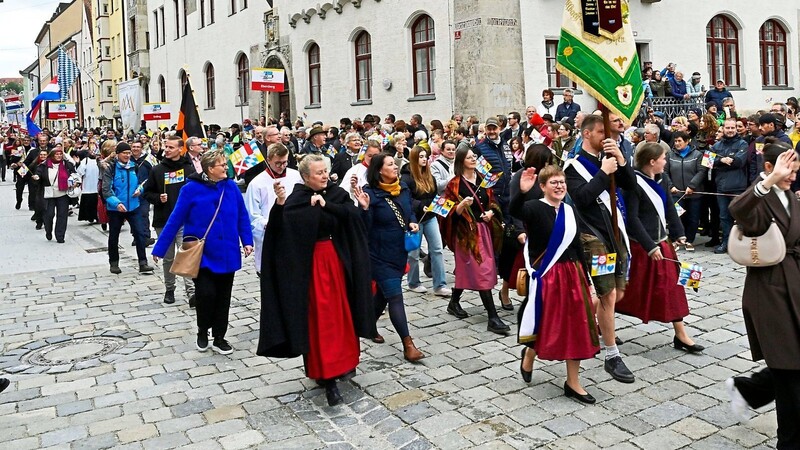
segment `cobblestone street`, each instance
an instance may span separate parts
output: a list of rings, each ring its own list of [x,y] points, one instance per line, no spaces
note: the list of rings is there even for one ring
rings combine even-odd
[[[359,449],[568,448],[719,449],[775,447],[776,417],[771,405],[741,426],[731,412],[722,381],[757,367],[750,359],[740,307],[744,269],[700,246],[694,254],[682,252],[678,256],[705,267],[700,293],[689,292],[691,314],[686,320],[691,337],[707,348],[701,355],[687,354],[672,348],[672,326],[618,317],[618,336],[626,343],[619,348],[637,380],[632,384],[617,383],[603,370],[601,357],[582,363],[584,388],[598,399],[597,405],[586,406],[563,396],[564,363],[535,361],[532,384],[523,383],[519,374],[519,349],[513,334],[503,338],[486,331],[486,316],[476,293],[465,294],[463,305],[471,317],[461,321],[445,313],[448,300],[429,294],[404,293],[412,337],[427,357],[415,365],[402,360],[402,346],[386,315],[378,323],[385,345],[362,340],[362,360],[353,379],[340,384],[346,405],[328,407],[321,388],[304,376],[302,359],[272,360],[255,356],[259,324],[259,291],[251,257],[235,278],[228,339],[236,351],[228,356],[195,350],[195,317],[179,287],[175,305],[163,305],[163,284],[159,266],[154,277],[136,274],[127,230],[121,234],[124,247],[121,276],[109,275],[104,253],[86,253],[105,244],[102,230],[70,219],[66,245],[47,242],[28,219],[29,212],[12,209],[13,185],[0,185],[0,217],[3,221],[0,326],[0,371],[13,382],[0,396],[0,447],[14,450],[48,448],[180,448]],[[516,312],[501,311],[516,333]]]

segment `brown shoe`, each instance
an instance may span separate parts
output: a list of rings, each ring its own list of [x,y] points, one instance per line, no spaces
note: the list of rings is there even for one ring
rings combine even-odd
[[[403,337],[402,341],[404,349],[404,358],[411,362],[415,362],[425,357],[425,355],[416,348],[411,337],[408,336],[404,338]]]
[[[377,335],[371,339],[372,341],[372,342],[376,343],[381,344],[385,342],[385,340],[383,336],[379,334],[375,334]]]

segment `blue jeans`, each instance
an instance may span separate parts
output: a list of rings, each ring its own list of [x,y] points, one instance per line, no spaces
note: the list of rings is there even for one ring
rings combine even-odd
[[[689,243],[694,243],[699,223],[700,212],[702,199],[699,197],[695,197],[691,198],[684,198],[677,203],[686,211],[681,217],[681,218],[685,231],[686,241]]]
[[[720,212],[720,221],[723,233],[721,244],[726,247],[727,245],[728,238],[734,222],[728,208],[734,197],[722,196],[718,196],[717,201]]]
[[[434,289],[446,287],[445,271],[443,259],[443,246],[438,222],[435,218],[431,218],[420,224],[420,229],[424,236],[428,246],[428,253],[431,260],[431,266]],[[408,274],[408,285],[413,288],[421,285],[419,274],[419,249],[408,253],[408,263],[410,267]]]

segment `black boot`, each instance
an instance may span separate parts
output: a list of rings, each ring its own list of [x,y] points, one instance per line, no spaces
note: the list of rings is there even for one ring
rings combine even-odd
[[[451,298],[447,308],[447,313],[453,315],[460,319],[468,318],[468,314],[461,308],[460,303],[460,299],[463,289],[454,288],[452,291]]]
[[[324,381],[326,393],[326,398],[329,406],[334,406],[343,403],[343,399],[338,389],[335,379],[325,380]]]
[[[479,291],[480,297],[488,316],[487,331],[505,335],[511,328],[499,318],[491,293],[491,290],[486,290],[484,291]]]

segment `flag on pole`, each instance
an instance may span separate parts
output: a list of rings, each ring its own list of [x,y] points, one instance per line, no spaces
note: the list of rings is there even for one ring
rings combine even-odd
[[[69,90],[75,81],[79,73],[79,69],[72,59],[64,50],[62,47],[59,47],[57,56],[58,70],[57,74],[60,96],[60,100],[63,101],[68,100],[69,96]]]
[[[4,99],[6,107],[6,111],[10,112],[16,110],[23,108],[23,103],[19,95],[16,96],[9,96]]]
[[[179,136],[186,142],[189,137],[196,137],[205,138],[206,136],[199,114],[196,102],[194,98],[190,80],[187,77],[187,81],[183,89],[181,103],[176,131]],[[186,153],[188,147],[184,146],[182,154]]]
[[[566,0],[556,60],[558,70],[570,79],[583,87],[609,110],[621,117],[629,124],[637,116],[644,98],[640,63],[630,23],[628,0]]]
[[[34,98],[31,105],[31,109],[26,116],[26,121],[28,133],[31,136],[37,136],[42,130],[36,125],[33,119],[38,113],[44,101],[55,101],[60,100],[60,94],[59,90],[58,77],[54,77],[50,82],[42,91],[41,93]]]

